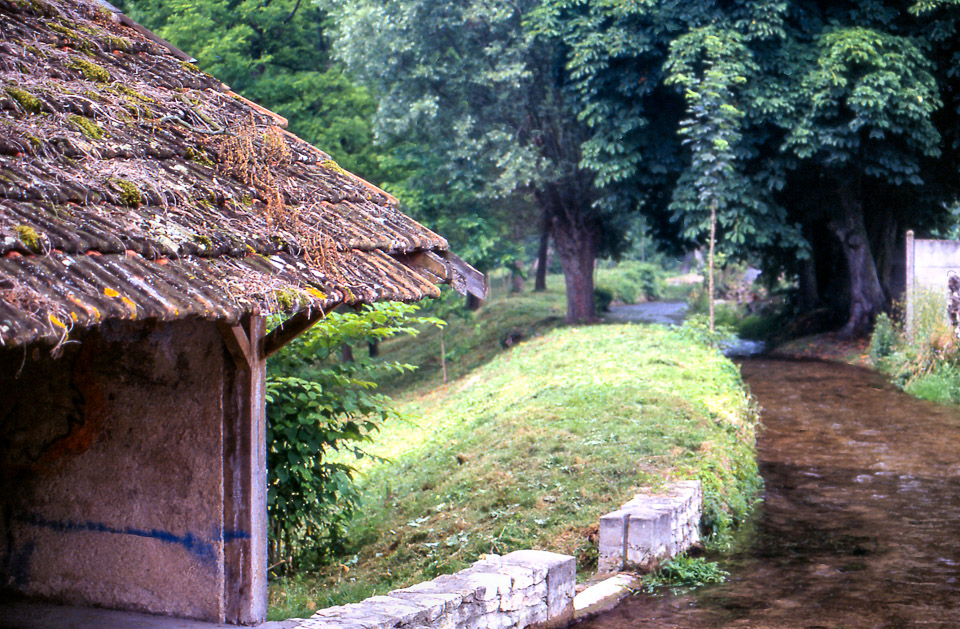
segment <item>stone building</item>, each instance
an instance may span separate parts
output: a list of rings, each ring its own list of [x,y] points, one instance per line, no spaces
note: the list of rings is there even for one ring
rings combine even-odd
[[[484,278],[450,252],[445,240],[399,212],[396,198],[339,168],[329,156],[286,131],[283,118],[248,101],[191,64],[187,56],[105,4],[90,1],[0,0],[0,491],[0,590],[48,600],[253,625],[265,619],[267,564],[264,389],[265,359],[336,306],[437,296],[440,283],[482,296]]]

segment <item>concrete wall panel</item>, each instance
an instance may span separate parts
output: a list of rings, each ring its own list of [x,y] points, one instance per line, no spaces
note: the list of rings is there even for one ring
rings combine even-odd
[[[86,336],[81,344],[67,346],[59,359],[52,358],[47,347],[0,351],[0,541],[0,586],[25,594],[69,602],[217,620],[223,615],[223,485],[222,450],[223,348],[214,323],[181,320],[172,324],[106,325]]]

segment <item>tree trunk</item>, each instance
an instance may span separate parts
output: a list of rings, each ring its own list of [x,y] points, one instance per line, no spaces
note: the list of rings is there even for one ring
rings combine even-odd
[[[878,220],[879,224],[873,238],[876,266],[880,284],[885,297],[889,300],[894,293],[894,287],[892,281],[892,270],[897,247],[897,237],[898,225],[892,211],[888,208],[884,208]],[[885,301],[885,307],[890,306],[889,301]]]
[[[714,271],[714,257],[716,237],[716,204],[715,202],[711,204],[709,247],[708,278],[709,319],[709,329],[712,335],[715,331],[715,305],[714,300],[715,294]]]
[[[537,258],[537,264],[534,289],[535,292],[546,291],[546,278],[548,267],[548,259],[550,228],[550,223],[545,212],[545,216],[543,220]]]
[[[567,300],[567,312],[566,319],[567,323],[590,322],[597,320],[594,302],[594,281],[593,274],[599,243],[599,230],[594,226],[573,224],[562,215],[556,215],[553,221],[552,232],[563,269]]]
[[[829,224],[829,228],[839,240],[847,264],[849,276],[849,296],[850,300],[848,321],[841,331],[841,337],[848,338],[863,336],[869,331],[877,314],[883,309],[886,299],[880,284],[865,225],[862,200],[853,184],[841,183],[839,187],[839,213]]]
[[[510,270],[510,279],[511,285],[510,292],[513,294],[520,294],[524,291],[525,282],[523,270],[523,262],[517,259],[513,264]]]
[[[799,292],[797,305],[799,311],[803,313],[811,311],[815,309],[819,301],[818,285],[816,267],[815,252],[812,252],[808,259],[800,260],[800,267],[798,275]]]
[[[369,357],[373,358],[375,357],[379,357],[379,340],[376,340],[368,342]]]

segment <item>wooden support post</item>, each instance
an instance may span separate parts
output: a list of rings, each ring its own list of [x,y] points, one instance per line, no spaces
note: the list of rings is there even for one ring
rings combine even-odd
[[[267,600],[267,563],[268,541],[266,491],[265,400],[265,359],[263,348],[265,321],[258,313],[244,316],[240,326],[221,326],[226,346],[234,361],[226,363],[223,431],[224,507],[223,532],[225,573],[224,590],[224,621],[232,623],[251,625],[262,623],[266,618]]]
[[[914,325],[914,313],[916,293],[915,288],[915,242],[914,233],[911,229],[906,232],[906,281],[905,294],[906,304],[905,327],[908,340],[913,341]]]
[[[254,358],[251,352],[251,346],[245,330],[242,325],[238,325],[232,326],[222,322],[218,322],[218,327],[228,351],[236,366],[240,370],[250,369],[253,366]]]

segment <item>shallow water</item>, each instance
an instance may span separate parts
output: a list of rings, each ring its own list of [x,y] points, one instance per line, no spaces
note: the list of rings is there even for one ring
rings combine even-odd
[[[682,324],[688,309],[686,302],[678,301],[653,301],[630,305],[612,305],[604,318],[613,321],[651,323],[669,325],[678,325]]]
[[[704,588],[690,595],[632,596],[614,610],[578,625],[578,629],[672,627],[960,627],[960,413],[910,398],[891,387],[881,376],[865,370],[831,363],[753,360],[742,363],[742,374],[761,404],[763,429],[758,440],[760,467],[766,482],[764,503],[745,533],[742,550],[720,561],[732,575],[726,583]]]

